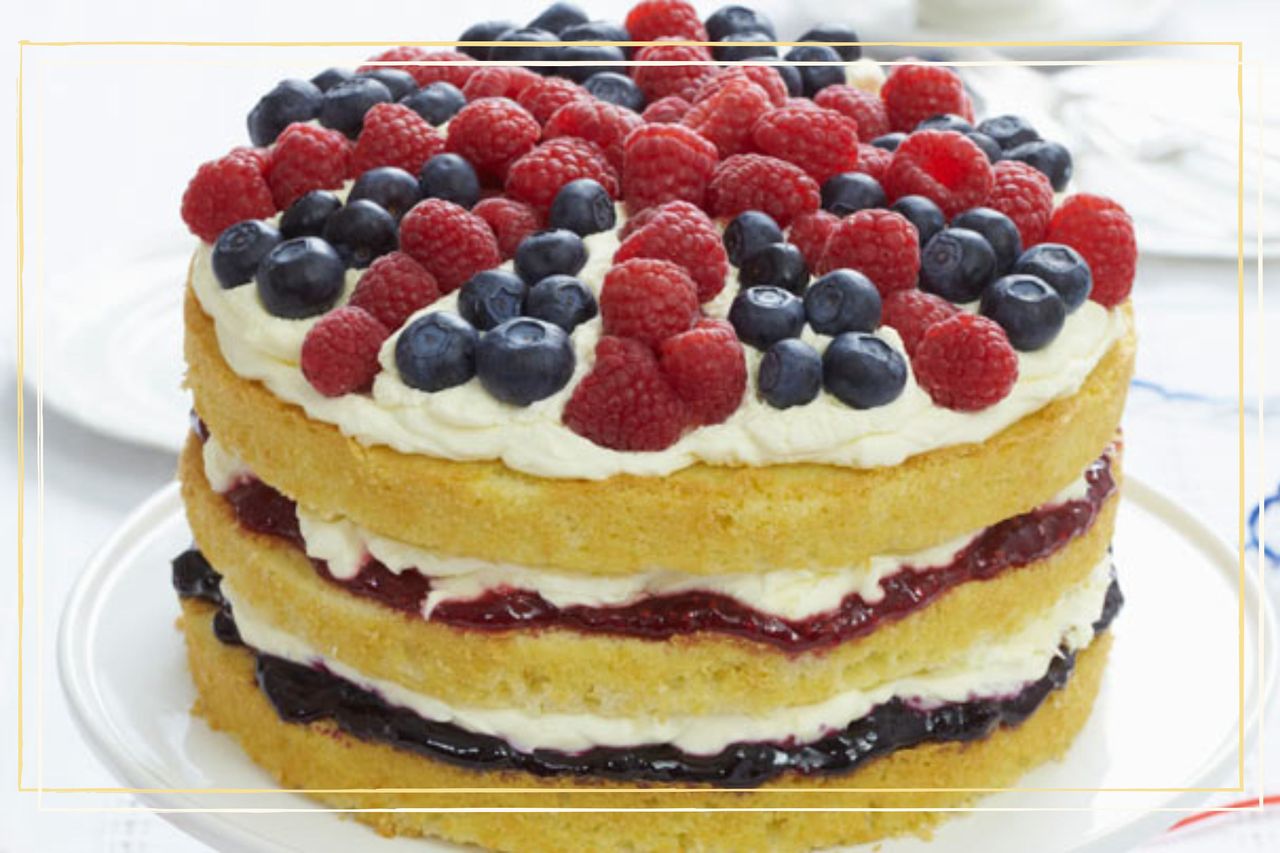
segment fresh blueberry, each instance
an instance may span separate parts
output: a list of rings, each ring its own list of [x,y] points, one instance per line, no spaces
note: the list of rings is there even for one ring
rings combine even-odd
[[[421,199],[418,180],[401,168],[389,166],[372,168],[360,175],[354,183],[348,197],[348,202],[364,199],[374,202],[398,220]]]
[[[215,242],[211,256],[211,265],[215,276],[223,288],[230,289],[247,283],[252,280],[262,260],[282,239],[280,232],[269,224],[260,220],[244,220],[223,230]]]
[[[713,12],[705,21],[705,27],[711,41],[721,41],[733,34],[757,32],[769,36],[770,40],[776,40],[776,30],[772,22],[765,14],[749,7],[740,5],[727,5]]]
[[[482,335],[476,353],[476,372],[484,388],[498,400],[517,406],[525,406],[550,396],[564,387],[572,376],[575,364],[575,354],[568,335],[557,325],[531,317],[519,317],[507,321]]]
[[[823,380],[825,388],[844,404],[856,409],[868,409],[886,405],[899,397],[905,385],[907,374],[906,362],[901,354],[880,338],[864,332],[847,332],[833,338],[823,355]]]
[[[529,289],[525,302],[525,313],[529,316],[552,323],[570,333],[580,324],[596,316],[598,312],[598,304],[593,292],[579,278],[563,275],[553,275],[543,279]]]
[[[400,103],[413,110],[431,125],[438,126],[452,118],[466,103],[466,99],[460,89],[445,81],[436,81],[401,99]]]
[[[279,224],[279,229],[283,237],[287,239],[304,236],[320,236],[329,217],[343,206],[341,200],[331,192],[323,190],[313,190],[298,198],[282,215]]]
[[[567,27],[583,24],[589,20],[586,12],[574,4],[565,2],[554,2],[528,23],[528,27],[538,29],[545,30],[558,35]]]
[[[916,125],[915,130],[929,130],[952,131],[963,133],[968,133],[974,130],[972,124],[961,116],[949,113],[943,113],[932,116],[921,121]]]
[[[393,100],[399,100],[416,91],[418,87],[417,83],[413,76],[402,69],[386,67],[379,67],[359,72],[357,76],[375,79],[384,84],[391,94]]]
[[[479,338],[475,329],[459,316],[450,312],[439,311],[427,314],[416,319],[401,332],[395,345],[395,362],[402,381],[410,387],[429,392],[435,392],[463,384],[475,374],[476,350]]]
[[[847,172],[831,176],[821,186],[821,207],[841,217],[860,210],[885,206],[887,199],[881,184],[872,176],[859,172]]]
[[[576,275],[585,264],[587,257],[586,249],[580,236],[572,231],[561,228],[538,232],[524,239],[517,247],[514,258],[514,266],[517,273],[526,283],[533,284],[548,276],[556,274]]]
[[[1061,191],[1065,189],[1073,173],[1073,162],[1069,150],[1061,144],[1053,141],[1038,140],[1021,144],[1004,151],[1004,159],[1020,161],[1029,164],[1047,176],[1054,190]]]
[[[423,198],[440,198],[452,202],[469,209],[479,201],[481,190],[479,178],[471,164],[461,156],[451,153],[442,153],[432,157],[423,164],[417,183]]]
[[[1040,136],[1033,126],[1024,118],[1020,116],[1007,114],[988,118],[979,123],[976,129],[990,137],[1000,146],[1002,150],[1007,150],[1023,143],[1038,140]]]
[[[782,288],[770,286],[758,286],[744,289],[735,297],[729,312],[728,319],[743,342],[760,350],[766,350],[778,341],[799,336],[805,324],[805,312],[803,303],[799,297]]]
[[[971,302],[979,297],[986,286],[996,275],[996,254],[981,233],[964,228],[954,227],[939,232],[922,248],[919,281],[920,289],[957,303]]]
[[[804,405],[814,400],[822,389],[822,358],[812,346],[797,338],[786,338],[778,341],[768,348],[761,360],[757,375],[757,388],[762,399],[773,408],[784,409],[799,405]]]
[[[260,263],[255,277],[259,299],[270,314],[277,317],[297,319],[323,314],[333,306],[343,291],[345,278],[345,265],[335,249],[321,238],[308,236],[285,240],[276,245]]]
[[[858,34],[849,26],[837,23],[827,23],[813,27],[800,36],[799,41],[828,43],[843,42],[859,42]],[[840,57],[846,61],[851,62],[861,58],[861,45],[843,45],[835,48]]]
[[[777,48],[769,43],[775,39],[764,32],[743,32],[728,35],[712,48],[712,55],[716,60],[738,62],[754,59],[766,58],[777,59]]]
[[[631,37],[623,25],[613,21],[601,20],[593,20],[585,23],[573,25],[566,28],[559,34],[560,40],[565,41],[623,42],[629,41]],[[625,56],[629,57],[633,50],[629,48],[622,48]]]
[[[722,238],[730,264],[740,267],[747,257],[767,245],[784,242],[785,238],[781,229],[769,215],[760,211],[750,210],[737,215],[727,226]]]
[[[526,27],[505,32],[498,36],[495,41],[505,43],[491,48],[488,58],[495,61],[527,62],[534,61],[548,61],[558,58],[558,49],[554,47],[540,47],[539,43],[555,42],[560,40],[555,34],[542,29]],[[548,73],[556,69],[546,66],[534,66],[530,69],[540,73]]]
[[[584,237],[596,233],[613,230],[616,224],[616,213],[614,201],[602,185],[590,178],[579,178],[563,185],[556,194],[551,205],[548,221],[552,229],[566,229]]]
[[[582,84],[591,95],[599,100],[615,104],[637,112],[642,111],[645,105],[645,95],[630,77],[616,71],[601,71],[590,76]]]
[[[882,135],[871,140],[870,144],[888,151],[895,151],[898,147],[907,137],[906,133],[897,132]]]
[[[740,267],[739,280],[743,287],[769,285],[781,288],[797,295],[803,295],[810,276],[804,256],[795,245],[787,243],[771,243],[748,255]]]
[[[250,139],[255,146],[269,146],[290,123],[310,121],[318,115],[323,97],[320,88],[308,80],[287,79],[281,81],[269,92],[260,99],[248,115],[247,122]]]
[[[982,314],[997,322],[1005,331],[1012,346],[1018,351],[1031,351],[1043,348],[1053,341],[1062,329],[1067,311],[1064,301],[1055,289],[1037,276],[1013,273],[996,280],[983,293],[980,308]]]
[[[622,47],[604,45],[568,45],[557,49],[556,59],[565,64],[556,67],[556,73],[576,82],[583,83],[594,76],[603,73],[620,73],[626,70],[625,66],[613,66],[594,63],[619,62],[627,58]]]
[[[1089,265],[1075,249],[1064,244],[1040,243],[1026,250],[1013,266],[1013,273],[1036,276],[1051,286],[1062,298],[1069,313],[1084,303],[1092,289],[1092,275]]]
[[[348,69],[335,67],[331,67],[312,77],[310,81],[323,93],[337,85],[353,78],[356,74]]]
[[[790,97],[803,97],[803,79],[797,67],[785,64],[778,64],[772,66],[783,80]]]
[[[488,20],[475,23],[465,29],[459,37],[459,42],[486,42],[495,40],[504,33],[517,29],[518,25],[511,21],[495,20]],[[464,45],[458,47],[459,51],[475,58],[483,60],[489,58],[490,47]]]
[[[465,282],[460,289],[457,302],[458,313],[478,330],[488,330],[508,320],[521,315],[523,305],[529,288],[516,274],[500,269],[491,269],[478,272]]]
[[[392,102],[390,90],[381,82],[370,77],[354,77],[325,91],[319,115],[320,123],[325,127],[338,130],[351,138],[355,138],[361,130],[365,113],[375,104]]]
[[[964,135],[979,148],[984,154],[989,162],[993,163],[1001,159],[1002,151],[998,143],[991,137],[984,133],[977,131],[971,131]]]
[[[804,305],[808,322],[815,332],[826,335],[836,335],[851,331],[871,332],[881,323],[881,297],[875,285],[862,273],[849,269],[838,269],[829,272],[814,281],[804,295]]]
[[[393,251],[398,247],[398,228],[395,218],[375,202],[363,199],[350,201],[327,220],[323,233],[324,239],[332,246],[347,265],[356,268],[366,268],[375,258]]]
[[[842,65],[813,65],[797,66],[803,82],[804,95],[811,98],[818,92],[827,86],[845,83],[845,72]],[[842,61],[840,54],[834,49],[825,45],[816,44],[793,47],[786,54],[784,58],[789,61],[838,63]]]
[[[907,195],[899,198],[891,205],[890,209],[900,214],[915,226],[921,248],[928,243],[931,238],[946,227],[946,218],[938,206],[929,198],[919,195]]]
[[[995,253],[996,263],[995,276],[1005,275],[1022,252],[1021,237],[1017,227],[1008,216],[991,208],[980,207],[963,211],[952,220],[951,227],[975,231],[982,235]]]

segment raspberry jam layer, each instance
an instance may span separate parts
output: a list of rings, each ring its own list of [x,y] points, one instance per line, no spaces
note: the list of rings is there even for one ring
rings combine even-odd
[[[875,707],[869,714],[818,740],[806,743],[737,742],[712,755],[691,755],[669,744],[643,744],[630,747],[599,747],[573,754],[544,749],[522,752],[501,738],[468,731],[454,724],[428,720],[322,668],[305,666],[255,651],[257,682],[283,721],[301,723],[330,719],[348,734],[365,741],[388,744],[436,760],[474,770],[519,770],[539,776],[586,777],[625,781],[711,784],[731,788],[753,788],[789,771],[812,776],[847,773],[878,756],[927,742],[972,741],[985,737],[1001,726],[1018,726],[1053,692],[1067,683],[1074,665],[1074,655],[1064,651],[1054,658],[1044,676],[1023,686],[1016,694],[920,708],[896,698]],[[192,595],[225,605],[217,588],[217,573],[193,551],[174,560],[175,586],[181,595]],[[1113,579],[1093,631],[1098,634],[1111,624],[1124,600]],[[178,583],[179,563],[189,576],[194,566],[204,573],[199,583]],[[215,619],[215,631],[223,642],[238,643],[238,633],[228,638]],[[224,605],[217,616],[232,619]]]
[[[987,579],[1046,558],[1089,529],[1116,487],[1109,456],[1103,455],[1085,471],[1086,494],[1081,498],[1044,506],[986,528],[947,563],[919,570],[908,566],[881,580],[882,597],[872,602],[853,592],[832,609],[797,621],[761,611],[721,593],[693,591],[651,597],[621,607],[555,606],[533,590],[504,587],[490,590],[473,600],[440,602],[431,612],[430,620],[459,628],[493,631],[548,628],[658,640],[696,632],[721,633],[768,645],[793,653],[828,648],[870,633],[883,623],[900,619],[923,607],[959,584]],[[420,617],[432,580],[413,569],[396,573],[371,558],[352,579],[336,579],[322,560],[311,560],[317,572],[328,581],[399,611]],[[250,480],[225,493],[240,523],[251,531],[279,536],[305,549],[292,501],[261,481]]]

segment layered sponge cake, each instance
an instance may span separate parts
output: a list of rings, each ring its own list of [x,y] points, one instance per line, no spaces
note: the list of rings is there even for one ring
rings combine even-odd
[[[1121,480],[1120,419],[1133,361],[1134,230],[1122,208],[1100,195],[1065,195],[1071,155],[1013,114],[977,119],[961,78],[944,66],[904,64],[885,76],[846,27],[816,27],[782,58],[758,43],[778,36],[760,12],[728,6],[702,20],[687,2],[643,0],[619,23],[593,21],[571,4],[554,4],[523,27],[486,22],[464,32],[461,52],[396,47],[358,68],[281,81],[248,114],[251,145],[200,166],[183,199],[183,218],[197,237],[184,310],[187,377],[196,412],[179,473],[195,544],[172,563],[199,714],[278,780],[391,835],[427,836],[498,850],[806,850],[924,832],[949,812],[1063,754],[1089,715],[1122,599],[1109,552]]]

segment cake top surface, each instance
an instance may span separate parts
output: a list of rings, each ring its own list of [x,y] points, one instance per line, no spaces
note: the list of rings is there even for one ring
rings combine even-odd
[[[493,459],[538,476],[600,478],[616,474],[663,475],[694,464],[763,465],[806,462],[862,467],[890,465],[938,447],[983,440],[1053,400],[1072,394],[1126,329],[1136,252],[1132,223],[1119,204],[1098,195],[1060,195],[1071,177],[1070,153],[1015,115],[977,119],[960,75],[936,64],[881,65],[859,55],[855,34],[823,26],[778,58],[772,25],[760,14],[699,17],[688,3],[645,0],[621,24],[538,17],[548,33],[467,31],[461,41],[500,41],[494,47],[391,48],[357,70],[327,69],[310,80],[284,79],[247,116],[251,143],[200,167],[182,198],[183,219],[200,239],[190,281],[231,369],[364,443],[458,460]],[[596,41],[655,41],[633,49]]]

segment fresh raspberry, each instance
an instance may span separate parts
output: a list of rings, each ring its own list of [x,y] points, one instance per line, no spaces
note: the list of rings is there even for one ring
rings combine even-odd
[[[704,224],[696,217],[674,206],[657,214],[648,224],[626,237],[613,257],[614,264],[619,264],[635,258],[647,258],[669,261],[680,266],[696,284],[697,302],[705,302],[713,298],[722,290],[729,271],[728,259],[718,230],[711,223]]]
[[[875,95],[850,85],[836,84],[822,89],[814,96],[813,102],[819,106],[836,111],[856,121],[859,139],[870,140],[890,132],[889,118],[883,101]]]
[[[352,169],[357,175],[375,167],[392,166],[400,168],[416,176],[425,162],[444,149],[445,139],[415,111],[401,104],[381,103],[373,106],[365,115],[363,126],[352,153]]]
[[[727,158],[718,164],[708,188],[706,199],[708,212],[717,217],[731,218],[747,210],[759,210],[771,216],[780,227],[785,227],[799,214],[818,209],[820,205],[819,185],[800,168],[783,160],[758,154],[743,154]]]
[[[681,97],[672,95],[664,97],[652,102],[646,107],[641,116],[645,123],[667,123],[678,124],[691,107],[690,102]]]
[[[641,0],[627,14],[624,25],[631,38],[636,41],[654,41],[663,37],[677,38],[692,41],[708,41],[708,36],[695,8],[683,0]]]
[[[831,233],[840,220],[836,215],[824,210],[814,210],[795,217],[791,223],[787,235],[788,241],[799,248],[811,270],[817,268]]]
[[[484,220],[496,236],[498,248],[504,261],[513,257],[517,247],[528,236],[543,227],[542,219],[536,210],[521,201],[500,196],[494,196],[480,201],[472,208],[472,212]]]
[[[1136,269],[1137,248],[1132,219],[1117,202],[1102,196],[1082,193],[1067,197],[1054,213],[1047,232],[1046,241],[1066,244],[1077,250],[1088,263],[1093,277],[1093,286],[1089,298],[1109,308],[1123,302],[1131,291]]]
[[[782,106],[800,109],[822,109],[809,98],[801,97],[788,97]]]
[[[632,79],[650,102],[673,94],[690,100],[703,81],[713,73],[713,66],[698,64],[679,65],[637,65],[632,67]],[[639,49],[633,58],[640,62],[684,62],[695,63],[712,59],[706,47],[672,44],[659,44]]]
[[[857,166],[858,150],[858,135],[856,122],[834,111],[823,109],[800,109],[783,107],[768,112],[756,121],[752,129],[752,138],[757,150],[798,165],[820,183],[833,175],[854,170]]]
[[[304,377],[321,394],[330,397],[369,390],[380,368],[378,358],[379,350],[389,334],[388,329],[372,315],[360,307],[345,306],[326,314],[307,333],[301,346],[300,365]]]
[[[498,266],[502,260],[494,234],[484,219],[451,202],[436,197],[419,203],[406,214],[401,221],[399,234],[401,250],[408,254],[434,276],[442,294],[451,292],[477,272]]]
[[[892,152],[874,145],[860,143],[858,147],[858,171],[865,173],[883,183],[893,156]]]
[[[821,274],[840,268],[850,268],[861,272],[874,282],[883,299],[893,291],[915,287],[920,265],[920,256],[917,230],[904,216],[886,209],[865,209],[854,213],[840,221],[832,231],[816,271]]]
[[[574,432],[601,446],[623,451],[659,451],[674,444],[687,427],[689,417],[683,402],[661,371],[656,355],[642,342],[604,335],[597,344],[594,365],[574,390],[564,412],[564,423]]]
[[[676,124],[646,124],[634,129],[624,143],[623,192],[630,210],[639,210],[673,200],[685,200],[697,205],[702,204],[707,186],[718,161],[716,147],[692,129]]]
[[[619,232],[619,238],[624,241],[632,234],[649,224],[661,214],[668,212],[675,212],[692,226],[715,228],[714,224],[706,212],[699,207],[687,201],[671,201],[660,205],[644,209],[626,219]]]
[[[983,316],[962,312],[929,326],[920,340],[911,361],[916,380],[936,404],[957,411],[975,411],[987,408],[1008,395],[1018,376],[1018,358],[1002,328],[997,323]]]
[[[512,163],[508,171],[505,188],[507,194],[530,205],[542,213],[548,211],[559,189],[571,181],[581,178],[590,178],[597,181],[612,197],[617,198],[620,191],[617,175],[599,148],[587,141],[573,137],[559,137],[542,143]]]
[[[573,100],[590,97],[584,88],[572,81],[561,76],[539,77],[537,81],[521,90],[516,97],[517,102],[531,113],[539,123],[544,125],[557,108]]]
[[[277,213],[271,190],[264,175],[262,158],[251,149],[236,149],[224,157],[202,164],[187,186],[181,201],[181,217],[191,232],[206,242],[212,243],[226,227],[246,219],[266,219]]]
[[[715,94],[693,105],[681,122],[707,138],[715,145],[721,157],[750,152],[753,146],[751,132],[755,122],[772,108],[766,92],[762,88],[746,79],[735,79],[729,81]]]
[[[469,77],[462,89],[464,95],[469,102],[492,97],[516,99],[526,90],[544,79],[528,69],[517,66],[486,66],[475,70]]]
[[[311,190],[340,188],[345,181],[350,166],[351,144],[341,132],[300,123],[290,124],[280,135],[271,150],[271,158],[265,174],[277,209],[285,209],[294,201]]]
[[[892,292],[883,300],[881,321],[883,325],[894,328],[901,338],[908,355],[912,355],[926,330],[936,323],[955,315],[960,309],[942,297],[912,288]]]
[[[427,270],[405,253],[394,251],[376,259],[360,277],[348,304],[365,310],[390,330],[397,329],[415,312],[436,301],[440,294],[436,280]]]
[[[1009,217],[1018,228],[1024,249],[1043,241],[1053,213],[1054,193],[1049,179],[1037,169],[1023,162],[1011,160],[1002,160],[992,165],[993,185],[984,205],[999,211]]]
[[[515,102],[505,98],[484,98],[465,105],[448,123],[447,149],[465,157],[482,175],[504,179],[508,167],[513,161],[533,148],[541,135],[541,127],[532,116]]]
[[[965,107],[965,96],[963,84],[959,76],[949,68],[936,65],[906,65],[897,67],[881,87],[880,96],[884,102],[891,130],[910,133],[919,122],[936,115],[948,113],[963,114]]]
[[[358,70],[369,70],[376,67],[385,67],[397,68],[410,74],[421,88],[441,80],[462,89],[470,75],[478,69],[474,59],[457,51],[451,50],[430,49],[417,46],[403,46],[389,49],[372,57],[368,61],[429,61],[443,63],[439,65],[365,66]]]
[[[691,330],[666,338],[659,347],[660,366],[667,379],[685,404],[692,424],[709,425],[724,422],[736,411],[742,400],[746,386],[747,372],[743,348],[731,325],[722,320],[704,319]]]
[[[581,138],[593,143],[599,147],[615,170],[621,171],[623,164],[623,142],[630,131],[642,123],[640,116],[631,110],[593,98],[586,98],[569,102],[555,111],[547,121],[544,134],[546,140],[565,136]]]
[[[967,91],[963,96],[961,110],[959,115],[972,125],[976,122],[974,107],[971,99]]]
[[[666,260],[634,258],[614,265],[605,276],[599,299],[599,305],[605,334],[637,339],[653,347],[672,335],[688,330],[696,321],[699,309],[695,284],[682,267]]]
[[[959,132],[926,130],[912,133],[894,152],[883,182],[884,189],[890,200],[913,194],[923,195],[936,203],[949,219],[964,210],[983,204],[991,190],[993,180],[990,162],[978,146]]]
[[[729,83],[735,80],[747,80],[761,87],[765,92],[773,106],[780,107],[788,105],[788,92],[785,82],[774,68],[763,65],[734,64],[720,68],[704,80],[693,96],[692,101],[696,103],[703,101],[715,95]],[[814,104],[807,99],[798,99],[810,106]]]

